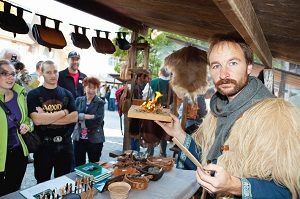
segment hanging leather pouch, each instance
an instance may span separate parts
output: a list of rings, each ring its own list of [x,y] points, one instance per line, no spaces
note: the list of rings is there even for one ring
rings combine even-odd
[[[65,38],[63,34],[59,29],[59,25],[61,22],[61,21],[54,19],[50,19],[53,20],[54,20],[55,26],[55,28],[46,27],[46,21],[47,17],[42,15],[39,15],[41,19],[41,25],[35,24],[34,24],[32,28],[32,33],[34,38],[39,44],[49,48],[49,49],[53,48],[57,49],[61,49],[65,47],[67,44]]]
[[[117,32],[117,36],[118,36],[116,40],[116,45],[122,50],[128,50],[131,46],[131,45],[126,39],[126,32]],[[122,37],[123,35],[123,39]]]
[[[23,18],[23,13],[24,9],[19,7],[15,7],[17,8],[17,15],[11,14],[10,11],[12,6],[13,5],[9,3],[4,1],[4,12],[0,12],[0,27],[4,30],[15,33],[14,34],[14,38],[16,35],[16,33],[21,34],[26,34],[29,32],[29,28],[24,19]]]
[[[96,30],[97,36],[98,37],[92,37],[92,44],[96,52],[106,54],[113,54],[115,51],[115,47],[111,41],[108,38],[110,32],[106,31],[104,31]],[[106,38],[101,38],[100,36],[100,32],[105,32]]]
[[[71,39],[74,45],[75,46],[82,49],[88,49],[91,45],[90,41],[89,40],[86,35],[86,29],[88,29],[89,28],[81,27],[82,31],[82,34],[80,34],[78,30],[79,30],[79,26],[71,24],[70,25],[74,26],[75,30],[75,32],[72,32],[71,35]]]

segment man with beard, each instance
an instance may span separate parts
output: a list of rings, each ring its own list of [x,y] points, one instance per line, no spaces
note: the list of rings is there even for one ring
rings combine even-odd
[[[44,85],[34,89],[29,92],[27,97],[28,109],[29,114],[34,124],[36,133],[39,135],[43,143],[36,153],[34,153],[34,159],[35,177],[38,183],[50,180],[52,171],[54,167],[54,177],[58,177],[66,174],[70,172],[71,168],[73,150],[72,146],[71,137],[68,131],[68,125],[77,122],[78,117],[73,96],[69,91],[57,85],[58,77],[58,71],[56,65],[51,61],[45,61],[42,65],[42,74],[44,78]]]
[[[85,74],[79,71],[80,59],[80,55],[79,53],[75,51],[71,51],[68,55],[68,61],[69,67],[64,70],[59,72],[59,76],[58,85],[70,91],[75,99],[80,96],[84,96],[84,91],[82,83],[83,79],[87,76]]]
[[[300,125],[296,118],[300,117],[299,109],[282,99],[275,98],[262,83],[259,79],[249,76],[252,70],[253,56],[251,49],[244,40],[235,34],[229,35],[218,35],[212,41],[207,54],[210,72],[217,91],[211,98],[210,111],[197,131],[193,136],[188,135],[181,129],[179,120],[172,114],[173,122],[169,123],[157,122],[168,134],[176,138],[188,148],[190,152],[202,162],[203,168],[197,168],[182,152],[179,156],[178,167],[192,169],[197,169],[196,176],[198,183],[211,194],[217,194],[217,198],[225,196],[237,198],[298,198],[300,191],[300,174],[299,169],[300,161],[299,157],[300,151]]]
[[[85,74],[79,71],[80,59],[80,55],[79,53],[75,51],[71,51],[68,55],[68,61],[69,67],[64,70],[60,71],[59,74],[58,85],[70,91],[75,99],[75,101],[77,97],[84,96],[84,93],[83,80],[86,76]],[[69,125],[69,129],[68,130],[69,134],[72,134],[75,125]],[[75,163],[75,157],[73,157],[73,162],[71,167],[71,171],[74,171]]]

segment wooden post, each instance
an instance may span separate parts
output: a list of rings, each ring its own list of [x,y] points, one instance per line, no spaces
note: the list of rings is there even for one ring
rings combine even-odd
[[[274,74],[273,69],[264,69],[263,72],[264,78],[264,82],[265,86],[269,89],[270,92],[274,94]]]
[[[281,79],[279,87],[278,97],[284,98],[286,85],[286,74],[285,72],[281,72]]]
[[[127,113],[124,113],[124,130],[123,147],[123,151],[130,149],[130,142],[129,125],[129,119]],[[133,46],[129,49],[128,58],[128,69],[136,69],[136,62],[137,50],[134,44]],[[131,43],[137,42],[138,34],[137,32],[132,32],[131,39]],[[130,85],[130,95],[130,99],[132,98],[131,95],[133,95],[134,78],[131,78]],[[130,102],[130,107],[131,105],[131,100]]]
[[[148,45],[144,50],[144,67],[145,69],[149,69],[149,58],[150,46]]]

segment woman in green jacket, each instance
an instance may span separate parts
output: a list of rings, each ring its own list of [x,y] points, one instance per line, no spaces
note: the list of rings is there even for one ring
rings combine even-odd
[[[26,100],[24,95],[25,91],[23,87],[15,83],[16,77],[15,69],[8,60],[0,60],[0,99],[10,111],[12,114],[6,114],[1,105],[0,108],[0,125],[1,123],[0,133],[0,196],[19,190],[25,173],[27,164],[28,150],[21,135],[33,130],[32,129],[28,115]]]

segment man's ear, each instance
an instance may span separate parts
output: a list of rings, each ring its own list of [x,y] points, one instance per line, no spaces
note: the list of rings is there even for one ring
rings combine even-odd
[[[247,67],[247,74],[250,75],[252,71],[253,65],[254,64],[248,64]]]

